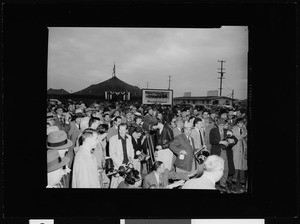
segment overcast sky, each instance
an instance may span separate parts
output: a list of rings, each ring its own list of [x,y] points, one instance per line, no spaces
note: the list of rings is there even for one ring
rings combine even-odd
[[[241,99],[247,99],[247,64],[248,42],[248,27],[230,27],[226,26],[219,29],[148,28],[67,28],[49,27],[48,66],[48,88],[59,89],[64,89],[69,92],[75,92],[104,81],[112,77],[114,62],[116,66],[116,76],[127,83],[144,89],[149,81],[149,88],[162,89],[168,89],[168,76],[171,75],[171,88],[174,92],[174,97],[183,96],[184,92],[191,92],[192,96],[206,96],[208,90],[217,90],[220,86],[219,74],[220,60],[224,60],[224,75],[222,95],[227,97],[234,89],[234,98]]]

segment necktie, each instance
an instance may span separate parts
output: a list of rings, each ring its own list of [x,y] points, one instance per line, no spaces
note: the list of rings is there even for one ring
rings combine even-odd
[[[221,140],[223,140],[224,139],[223,130],[221,130],[220,133]]]
[[[203,146],[203,139],[201,131],[199,129],[200,138],[201,142],[201,146]]]
[[[188,137],[188,139],[190,143],[191,146],[193,146],[192,142],[191,137]]]
[[[240,127],[240,135],[242,135],[242,129]]]
[[[126,164],[129,162],[129,158],[128,157],[126,143],[126,139],[124,140],[122,139],[123,153],[124,156],[123,163]]]
[[[163,182],[162,175],[159,175],[159,187],[163,187]]]

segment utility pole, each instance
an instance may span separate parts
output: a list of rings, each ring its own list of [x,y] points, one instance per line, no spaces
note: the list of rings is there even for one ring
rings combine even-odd
[[[170,90],[170,86],[171,78],[170,80],[171,76],[167,76],[169,77],[169,85],[168,90]]]
[[[149,83],[148,81],[147,84],[147,88],[148,90]]]
[[[232,100],[234,97],[234,90],[232,90]]]
[[[222,79],[226,79],[223,77],[223,74],[226,73],[222,71],[226,69],[224,68],[223,67],[223,63],[227,61],[220,60],[222,61],[217,61],[221,63],[221,68],[217,68],[221,70],[221,72],[217,72],[221,74],[221,76],[217,78],[220,79],[220,96],[222,96]]]

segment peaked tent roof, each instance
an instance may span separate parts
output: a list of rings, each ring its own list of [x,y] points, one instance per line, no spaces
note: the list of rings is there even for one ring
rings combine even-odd
[[[75,95],[87,95],[100,96],[104,96],[104,92],[106,91],[121,92],[130,92],[132,97],[140,97],[141,95],[141,89],[136,86],[134,86],[130,85],[114,76],[113,77],[103,82],[96,84],[90,86],[80,91],[72,93]]]
[[[47,92],[48,95],[59,95],[66,94],[70,94],[70,93],[63,89],[54,89],[50,88]]]

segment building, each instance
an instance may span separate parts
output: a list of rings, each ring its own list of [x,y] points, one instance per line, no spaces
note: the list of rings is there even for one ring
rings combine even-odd
[[[228,105],[232,106],[235,101],[237,101],[238,100],[229,97],[221,96],[188,96],[190,97],[185,96],[183,97],[177,97],[173,99],[173,103],[175,104],[179,104],[184,103],[184,104],[201,105],[217,104],[220,105]]]

